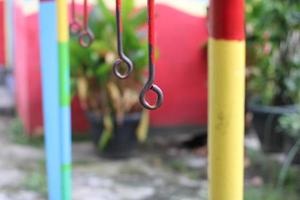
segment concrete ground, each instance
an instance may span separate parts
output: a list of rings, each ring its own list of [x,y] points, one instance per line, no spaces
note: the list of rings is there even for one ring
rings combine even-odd
[[[139,150],[133,158],[129,159],[114,161],[101,158],[96,155],[92,143],[88,141],[77,142],[73,144],[73,200],[193,200],[206,199],[207,194],[206,171],[206,158],[199,157],[191,152],[176,147],[174,141],[167,137],[156,136],[149,140],[147,144],[139,148]],[[20,142],[18,136],[20,128],[16,128],[16,122],[15,118],[0,116],[0,143],[1,147],[0,156],[0,200],[45,200],[47,192],[45,172],[44,165],[45,161],[43,145],[30,144],[30,142]]]
[[[73,172],[72,181],[73,187],[72,200],[207,200],[207,168],[206,149],[203,148],[193,152],[179,147],[179,144],[190,136],[193,131],[189,130],[190,135],[183,132],[187,130],[174,129],[176,130],[156,130],[156,134],[149,138],[146,144],[140,146],[135,156],[129,159],[119,160],[111,160],[100,158],[96,153],[91,141],[87,140],[77,142],[73,142]],[[20,122],[14,117],[12,109],[14,105],[11,96],[4,87],[0,85],[0,144],[1,148],[0,153],[0,200],[47,200],[47,191],[45,165],[45,157],[42,139],[37,139],[31,140],[24,136]],[[257,138],[251,136],[246,138],[246,146],[256,149],[260,148]]]
[[[206,199],[207,194],[206,171],[206,158],[200,157],[186,150],[180,149],[175,145],[179,141],[172,141],[174,138],[179,139],[182,137],[168,137],[172,134],[159,134],[140,147],[133,158],[115,161],[101,158],[96,154],[91,141],[87,140],[73,143],[73,195],[72,200],[193,200]],[[24,137],[21,124],[13,115],[14,102],[11,94],[4,85],[5,81],[4,77],[0,77],[0,144],[1,148],[0,155],[0,200],[43,200],[47,199],[47,193],[44,150],[42,140],[36,142]]]
[[[84,142],[78,142],[73,145],[73,200],[181,200],[199,200],[202,195],[205,200],[207,188],[205,176],[206,160],[187,151],[169,147],[143,147],[133,158],[129,159],[115,161],[100,158],[95,154],[93,146],[88,140]],[[46,179],[44,167],[45,156],[42,146],[37,145],[23,144],[13,141],[15,136],[11,137],[9,128],[14,121],[11,117],[0,117],[0,143],[1,147],[0,156],[0,200],[40,200],[47,199]]]

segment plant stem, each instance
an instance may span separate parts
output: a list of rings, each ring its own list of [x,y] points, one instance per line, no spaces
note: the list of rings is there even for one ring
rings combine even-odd
[[[278,181],[278,186],[280,189],[282,188],[288,172],[288,170],[290,167],[292,162],[300,148],[300,138],[299,138],[292,148],[289,151],[287,155],[287,157],[283,165],[283,166],[280,171]]]

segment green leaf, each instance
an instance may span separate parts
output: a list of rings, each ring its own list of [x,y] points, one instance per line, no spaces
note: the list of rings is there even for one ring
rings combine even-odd
[[[111,65],[105,63],[100,65],[97,67],[97,69],[96,74],[101,78],[103,78],[107,76],[111,69]]]
[[[108,52],[110,49],[109,44],[108,46],[107,42],[100,40],[96,40],[98,41],[94,41],[91,46],[92,47],[90,47],[92,51],[94,51],[98,53]]]
[[[146,24],[145,23],[147,19],[147,11],[144,7],[143,9],[141,9],[136,13],[131,16],[130,16],[129,20],[131,24],[132,27],[136,29],[137,28],[138,28],[142,26]]]
[[[98,144],[98,148],[102,151],[105,149],[112,136],[112,133],[111,133],[105,129],[104,129],[101,135],[101,137]]]
[[[134,1],[132,0],[125,0],[127,1],[122,1],[122,14],[124,19],[127,19],[129,15],[134,9]]]
[[[103,20],[104,20],[111,24],[114,24],[115,22],[115,17],[112,11],[108,9],[108,8],[104,2],[103,0],[98,0],[99,11],[101,11],[101,16],[102,14]]]

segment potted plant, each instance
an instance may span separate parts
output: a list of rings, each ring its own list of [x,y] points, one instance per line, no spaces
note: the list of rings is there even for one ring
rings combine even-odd
[[[300,6],[298,2],[293,0],[265,0],[261,1],[253,0],[247,0],[247,44],[248,48],[247,61],[250,76],[247,86],[248,92],[251,99],[248,104],[248,108],[253,114],[253,124],[256,131],[262,144],[263,150],[274,152],[282,151],[285,144],[285,135],[283,130],[279,128],[279,124],[278,119],[283,115],[296,112],[298,107],[295,105],[300,103],[300,61],[299,57],[300,53]]]
[[[145,140],[148,127],[148,113],[139,104],[138,100],[139,92],[142,86],[144,69],[147,65],[147,44],[145,38],[146,34],[141,27],[146,23],[147,16],[146,9],[135,10],[133,0],[128,0],[124,1],[122,14],[124,23],[123,40],[124,49],[127,55],[132,59],[135,69],[128,79],[124,80],[117,79],[112,73],[112,68],[114,61],[118,58],[116,42],[116,30],[115,15],[102,0],[99,0],[90,15],[89,22],[89,26],[95,37],[92,45],[88,48],[82,48],[78,43],[78,38],[72,38],[70,42],[71,66],[72,87],[75,95],[79,96],[81,107],[87,112],[87,117],[91,125],[92,138],[95,145],[101,154],[106,157],[121,158],[130,156],[135,148],[138,140],[141,141]]]
[[[286,159],[287,165],[288,167],[294,160],[294,163],[300,164],[300,116],[300,109],[299,111],[292,114],[286,115],[281,116],[279,119],[280,126],[282,130],[287,133],[288,139],[288,145],[287,152],[288,150],[288,155]]]
[[[279,123],[280,121],[280,126],[284,131],[288,133],[290,145],[289,144],[290,148],[288,150],[287,155],[283,164],[283,166],[279,174],[279,178],[278,183],[279,186],[283,186],[283,185],[288,173],[288,169],[290,168],[291,164],[300,164],[300,122],[300,112],[299,112],[288,115],[285,115],[281,117],[280,116]]]

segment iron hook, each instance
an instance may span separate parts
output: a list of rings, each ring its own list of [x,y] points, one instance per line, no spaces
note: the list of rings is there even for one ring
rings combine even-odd
[[[93,33],[89,30],[88,25],[88,9],[87,0],[84,0],[83,11],[83,29],[80,34],[79,37],[79,42],[82,47],[87,48],[91,45],[94,39],[94,37]]]
[[[148,109],[149,110],[155,110],[159,108],[162,105],[164,98],[162,90],[156,85],[151,83],[148,84],[152,84],[150,86],[146,84],[144,88],[142,90],[139,97],[140,102],[144,108]],[[145,98],[146,94],[149,90],[151,90],[156,93],[157,97],[156,102],[154,105],[150,105]]]
[[[162,105],[164,98],[163,92],[162,91],[158,86],[154,84],[155,72],[155,68],[154,64],[155,60],[155,23],[154,25],[155,10],[154,8],[155,4],[154,0],[148,0],[148,48],[149,64],[148,69],[149,67],[149,74],[148,79],[145,85],[141,91],[139,98],[140,102],[146,109],[153,110],[157,109]],[[147,102],[145,98],[146,94],[149,90],[151,90],[156,93],[157,96],[156,101],[154,105],[151,105]]]
[[[71,22],[69,26],[70,31],[72,35],[78,35],[80,32],[82,27],[81,26],[76,19],[75,8],[75,0],[72,0],[71,3]]]
[[[116,0],[116,15],[117,33],[117,45],[119,58],[114,62],[113,67],[113,71],[114,75],[121,79],[124,79],[128,77],[132,71],[133,69],[133,64],[131,60],[125,55],[123,48],[122,40],[123,36],[122,37],[123,29],[122,25],[121,6],[121,0]],[[121,73],[120,71],[120,67],[122,62],[124,62],[126,66],[127,70],[125,72]]]
[[[81,25],[75,20],[71,22],[69,26],[70,31],[72,35],[78,35],[81,31]]]
[[[79,38],[79,42],[82,47],[87,48],[91,45],[94,39],[94,36],[92,32],[87,29],[88,30],[84,30],[80,33]]]

